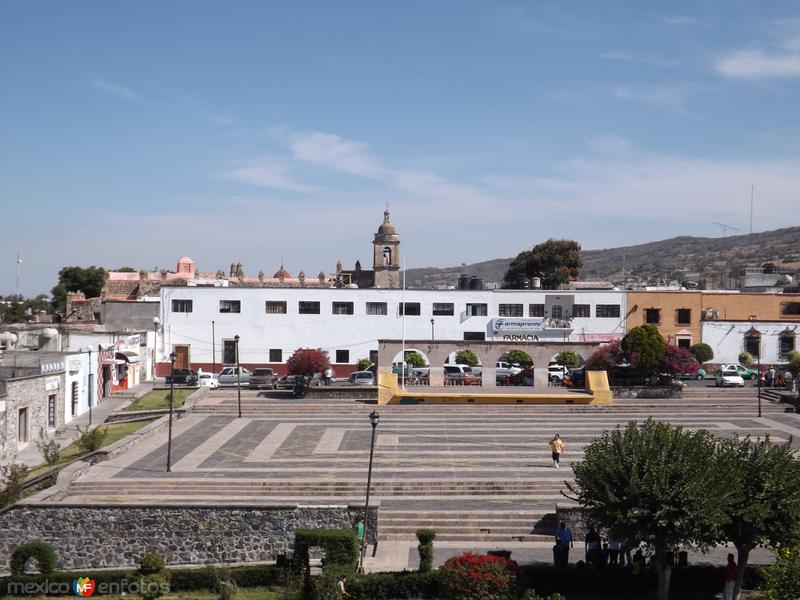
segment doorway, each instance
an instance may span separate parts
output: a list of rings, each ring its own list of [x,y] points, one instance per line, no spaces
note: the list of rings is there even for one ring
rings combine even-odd
[[[176,368],[186,369],[190,367],[190,355],[189,351],[190,347],[189,345],[177,345],[173,347],[176,355],[175,369]]]

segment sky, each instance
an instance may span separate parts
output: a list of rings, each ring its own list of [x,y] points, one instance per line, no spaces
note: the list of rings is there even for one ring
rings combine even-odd
[[[752,193],[755,232],[798,224],[800,179],[800,4],[786,1],[597,2],[373,1],[50,1],[5,0],[0,3],[0,295],[16,291],[17,253],[21,254],[21,292],[27,296],[50,292],[60,268],[67,265],[174,269],[181,255],[193,258],[201,271],[214,271],[240,261],[247,275],[272,274],[283,263],[291,275],[334,271],[336,262],[371,264],[371,240],[388,205],[407,267],[446,266],[511,256],[549,238],[575,238],[586,249],[616,247],[683,235],[710,236],[749,232]]]

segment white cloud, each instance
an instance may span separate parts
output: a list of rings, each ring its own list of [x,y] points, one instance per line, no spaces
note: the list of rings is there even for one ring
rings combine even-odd
[[[660,67],[676,67],[680,64],[678,60],[656,56],[650,56],[634,54],[624,51],[615,50],[603,53],[599,56],[611,60],[636,64],[641,64]]]
[[[308,185],[294,179],[288,174],[288,168],[278,160],[269,158],[225,172],[223,178],[229,180],[261,187],[294,192],[317,192],[323,189],[317,186]]]
[[[696,87],[686,84],[676,84],[638,85],[640,86],[620,85],[614,88],[613,93],[619,99],[646,103],[674,110],[682,110],[686,102],[696,91]]]
[[[721,75],[733,79],[744,79],[748,80],[773,78],[778,77],[795,77],[800,76],[800,53],[794,54],[785,53],[781,54],[768,54],[758,50],[738,50],[718,59],[715,64],[716,69]]]
[[[130,101],[140,101],[141,99],[136,93],[129,88],[109,82],[103,79],[95,78],[85,82],[85,84],[105,94],[121,98]]]

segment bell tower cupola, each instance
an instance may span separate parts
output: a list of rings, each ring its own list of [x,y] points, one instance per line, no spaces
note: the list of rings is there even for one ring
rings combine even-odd
[[[384,214],[384,219],[374,237],[373,246],[373,255],[374,283],[377,288],[400,288],[400,270],[401,266],[399,252],[400,238],[396,231],[395,226],[390,223],[388,207]]]

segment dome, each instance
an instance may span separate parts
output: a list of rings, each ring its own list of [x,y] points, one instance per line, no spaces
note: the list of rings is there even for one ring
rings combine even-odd
[[[273,278],[290,278],[291,276],[285,269],[282,263],[281,264],[280,268],[273,276]]]
[[[190,258],[185,256],[181,258],[180,257],[179,263],[189,263],[194,264],[194,261]]]
[[[395,226],[389,222],[389,212],[387,209],[384,213],[384,219],[383,223],[379,226],[377,234],[381,235],[395,235],[396,231]]]

